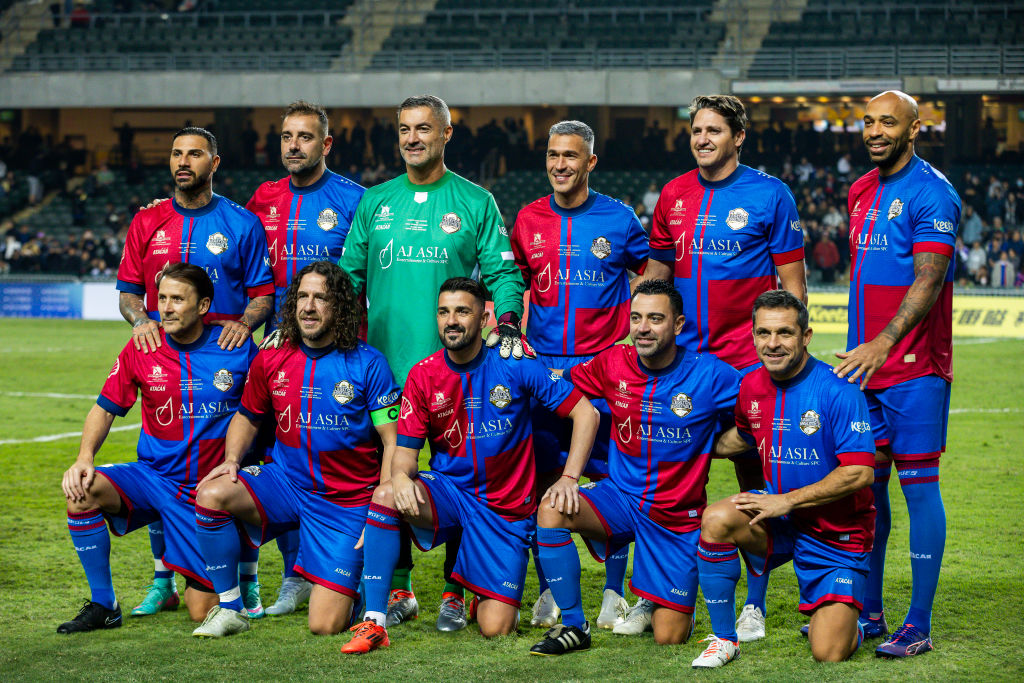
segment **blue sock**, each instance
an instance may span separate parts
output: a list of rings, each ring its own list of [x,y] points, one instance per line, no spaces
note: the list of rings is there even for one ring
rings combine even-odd
[[[885,561],[887,544],[891,528],[891,512],[888,486],[891,474],[891,464],[877,464],[874,471],[874,482],[872,488],[876,510],[875,535],[873,547],[869,560],[869,572],[864,605],[861,616],[866,618],[883,613],[883,586]]]
[[[225,511],[206,508],[196,504],[197,539],[199,547],[206,565],[206,569],[215,590],[220,596],[220,606],[236,611],[241,612],[244,607],[239,585],[239,576],[238,572],[241,542],[233,517]]]
[[[553,596],[562,613],[562,623],[567,626],[583,627],[586,622],[582,604],[580,581],[581,567],[578,553],[568,529],[538,527],[536,536],[539,549],[538,553],[542,571],[552,591]]]
[[[113,609],[116,604],[116,599],[112,583],[109,557],[110,553],[110,536],[103,516],[99,508],[79,513],[67,511],[67,523],[72,540],[86,575],[91,592],[91,600],[100,604],[109,609]]]
[[[628,564],[629,552],[629,546],[627,543],[623,548],[606,558],[605,565],[606,582],[605,583],[604,590],[613,590],[621,596],[624,595],[624,584],[625,576]]]
[[[393,573],[399,557],[401,541],[400,530],[400,519],[397,510],[370,502],[364,540],[364,560],[362,580],[365,592],[365,604],[367,613],[373,612],[381,614],[386,614]]]
[[[698,545],[697,560],[700,587],[704,596],[715,636],[738,643],[738,636],[735,630],[735,591],[740,575],[740,563],[737,546],[727,543],[713,543],[700,538]]]
[[[247,582],[256,583],[258,580],[258,570],[259,548],[254,548],[243,542],[240,543],[239,566],[239,578],[240,582]]]
[[[946,516],[939,486],[939,463],[937,459],[896,465],[901,485],[908,507],[910,528],[909,536],[912,576],[912,592],[910,606],[905,622],[911,624],[927,634],[931,632],[931,615],[941,567],[946,535]]]
[[[766,603],[766,596],[770,572],[766,569],[760,577],[748,571],[747,572],[747,595],[745,603],[752,605],[760,609],[763,615],[767,616]]]
[[[163,565],[162,558],[166,550],[162,521],[157,519],[147,527],[149,535],[151,549],[155,564],[154,577],[154,584],[159,580],[168,580],[173,578],[174,573]]]
[[[536,534],[531,542],[531,551],[533,558],[536,573],[538,581],[538,594],[541,594],[550,588],[540,567],[539,551],[537,543]]]
[[[295,577],[300,575],[294,570],[299,549],[299,545],[300,535],[298,530],[294,530],[285,533],[277,537],[276,541],[284,562],[284,569],[283,574],[284,578]]]

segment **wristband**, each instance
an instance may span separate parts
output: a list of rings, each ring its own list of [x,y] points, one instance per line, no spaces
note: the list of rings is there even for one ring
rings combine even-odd
[[[578,476],[576,477],[566,474],[563,473],[561,476],[572,480],[578,482]]]

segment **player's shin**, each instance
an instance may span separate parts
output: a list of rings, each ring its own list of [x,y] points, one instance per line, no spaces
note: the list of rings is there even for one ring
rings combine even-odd
[[[366,610],[365,619],[374,621],[380,626],[384,626],[392,577],[400,553],[401,539],[399,531],[400,518],[397,510],[374,503],[370,503],[368,512],[363,546],[368,550],[364,553],[364,563],[362,580],[366,598]]]
[[[206,569],[215,590],[220,596],[220,606],[240,613],[244,609],[239,583],[238,573],[241,548],[241,541],[232,516],[225,511],[206,508],[196,504],[197,538],[201,553],[206,564]]]
[[[910,608],[904,623],[912,624],[924,633],[930,633],[932,607],[937,587],[946,538],[946,517],[938,480],[939,460],[900,464],[897,467],[903,493],[907,502],[910,526],[909,536],[912,576],[912,591]]]
[[[578,552],[568,529],[537,527],[537,540],[539,548],[540,569],[549,585],[557,605],[561,608],[562,622],[565,626],[574,626],[582,628],[586,622],[582,605],[580,582],[581,567]]]
[[[110,536],[103,516],[99,508],[78,513],[68,510],[67,521],[72,540],[86,575],[91,591],[91,600],[109,609],[114,609],[116,602],[112,581],[109,557],[110,553]]]
[[[887,544],[891,528],[891,508],[888,488],[891,474],[891,463],[877,464],[874,470],[874,482],[871,486],[876,510],[874,544],[870,555],[868,580],[863,610],[861,616],[865,619],[876,619],[883,613],[883,596],[884,570]]]
[[[624,582],[628,564],[629,552],[629,545],[627,544],[614,553],[608,556],[605,562],[605,572],[606,578],[604,590],[613,590],[620,596],[624,594]]]
[[[705,599],[715,637],[736,643],[739,639],[735,629],[735,591],[740,575],[740,563],[737,546],[729,543],[715,543],[706,541],[703,537],[699,539],[697,560],[700,587]]]
[[[295,572],[294,567],[298,553],[299,547],[299,534],[298,530],[293,530],[282,534],[276,538],[276,543],[281,553],[284,564],[283,577],[286,578],[300,576]]]

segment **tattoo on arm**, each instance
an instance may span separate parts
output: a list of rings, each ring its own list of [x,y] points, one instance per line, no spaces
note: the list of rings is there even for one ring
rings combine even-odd
[[[136,327],[149,321],[150,319],[145,308],[143,298],[136,294],[125,292],[119,292],[119,310],[126,321],[130,323],[132,327]]]
[[[245,310],[241,320],[244,323],[253,331],[269,318],[273,311],[273,306],[274,296],[261,296],[251,299]]]
[[[880,334],[889,338],[893,344],[897,343],[921,321],[935,303],[942,288],[950,260],[947,256],[931,252],[922,252],[914,255],[913,259],[915,279],[908,290],[896,314]]]

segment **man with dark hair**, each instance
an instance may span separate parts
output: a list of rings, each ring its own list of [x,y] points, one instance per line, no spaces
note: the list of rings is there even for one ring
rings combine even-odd
[[[398,109],[398,143],[407,171],[402,176],[368,189],[357,209],[340,263],[349,274],[357,291],[365,291],[368,307],[368,341],[382,351],[394,369],[399,382],[403,382],[414,364],[439,349],[430,312],[435,309],[435,293],[446,279],[478,273],[482,281],[493,294],[497,325],[488,343],[500,344],[502,356],[520,357],[533,353],[523,341],[519,325],[523,310],[524,282],[515,264],[505,226],[491,193],[446,169],[444,153],[452,134],[449,109],[442,99],[428,94],[406,99]],[[407,543],[400,569],[396,571],[390,625],[417,616],[419,607],[410,585],[411,554]],[[437,625],[444,630],[456,630],[466,625],[463,589],[456,581],[447,580],[443,594],[442,616]],[[445,568],[448,575],[455,556],[450,554]]]
[[[853,183],[849,193],[851,265],[847,353],[840,353],[835,373],[861,385],[870,408],[876,452],[873,490],[878,511],[870,578],[862,621],[867,637],[882,637],[889,631],[883,613],[882,590],[886,548],[890,529],[888,482],[895,461],[910,520],[909,540],[912,575],[911,605],[902,626],[875,650],[879,657],[906,657],[932,651],[931,614],[945,545],[946,519],[939,484],[939,458],[945,447],[952,373],[952,344],[953,252],[960,218],[961,198],[942,173],[915,155],[914,144],[921,127],[916,101],[904,92],[887,91],[870,100],[865,110],[863,140],[876,168]]]
[[[696,546],[713,441],[722,430],[739,389],[740,373],[712,355],[677,347],[676,339],[685,322],[682,297],[672,285],[662,280],[648,280],[636,285],[630,305],[630,336],[634,345],[614,345],[588,361],[564,371],[564,376],[587,396],[606,400],[612,415],[612,439],[609,456],[609,478],[582,487],[579,509],[569,510],[540,505],[537,534],[541,569],[562,612],[562,623],[551,629],[530,650],[534,655],[558,655],[591,647],[590,627],[582,610],[579,556],[570,534],[579,533],[598,562],[631,542],[635,542],[631,592],[653,603],[652,624],[655,641],[661,645],[685,642],[692,633],[697,584]]]
[[[812,358],[806,348],[812,336],[805,304],[787,291],[777,289],[758,296],[753,307],[753,342],[763,366],[744,376],[734,410],[736,426],[721,437],[715,446],[715,456],[736,456],[756,446],[766,486],[764,490],[743,492],[709,506],[703,513],[698,551],[699,580],[714,630],[707,648],[691,663],[694,668],[721,667],[739,656],[735,609],[735,588],[740,575],[740,550],[748,563],[748,576],[792,560],[800,588],[799,611],[812,616],[808,632],[813,657],[818,661],[844,661],[856,651],[864,635],[857,622],[867,584],[868,560],[874,533],[874,510],[870,488],[874,460],[867,402],[858,390],[835,376],[828,365]]]
[[[348,625],[355,610],[363,558],[359,542],[372,492],[393,457],[400,391],[381,353],[357,339],[363,309],[345,273],[331,262],[321,261],[305,266],[290,283],[282,310],[282,347],[261,350],[253,363],[239,409],[228,428],[224,461],[198,485],[195,514],[199,544],[220,601],[193,635],[201,637],[222,637],[249,629],[237,580],[242,541],[236,523],[240,521],[248,544],[256,547],[297,525],[300,538],[295,571],[314,584],[309,607],[309,629],[316,634],[335,634]],[[270,418],[276,426],[272,463],[239,468],[263,421]]]
[[[631,272],[643,272],[648,251],[648,239],[634,211],[619,201],[590,190],[588,179],[596,164],[593,129],[581,121],[561,121],[550,127],[545,166],[553,192],[529,204],[518,213],[511,237],[512,250],[531,294],[527,334],[545,367],[566,369],[582,363],[627,336]],[[560,474],[568,456],[569,434],[564,421],[538,405],[533,415],[539,491],[543,492]],[[627,546],[606,562],[606,580],[597,627],[611,630],[618,619],[624,618],[628,607],[622,595],[629,551]],[[610,418],[603,400],[594,404],[602,414],[602,424],[585,474],[592,479],[606,477]],[[542,575],[538,575],[540,596],[533,608],[532,625],[553,627],[560,612]]]
[[[205,323],[222,327],[216,340],[227,351],[247,344],[252,330],[260,326],[273,310],[273,281],[267,258],[265,232],[257,217],[226,198],[213,193],[211,180],[220,163],[215,136],[205,129],[187,126],[174,135],[169,163],[175,184],[174,197],[138,212],[131,222],[117,279],[121,315],[132,325],[132,342],[143,354],[156,352],[162,342],[156,284],[159,273],[168,265],[183,262],[203,267],[213,282],[214,295],[204,317]],[[158,522],[149,530],[155,565],[154,581],[142,602],[131,612],[138,617],[178,606],[172,571],[158,559],[163,555],[163,539]],[[254,614],[262,614],[254,570],[247,585]]]
[[[748,340],[748,315],[757,295],[780,286],[806,301],[803,233],[794,198],[783,182],[738,162],[748,122],[742,101],[731,95],[697,96],[690,105],[691,127],[690,146],[698,168],[669,182],[661,194],[652,218],[650,261],[645,276],[673,281],[686,300],[690,314],[677,341],[692,351],[711,352],[744,374],[758,366],[757,355]],[[748,578],[748,600],[739,618],[741,642],[764,637],[766,576]],[[762,488],[761,473],[751,459],[736,459],[735,465],[741,490]]]
[[[403,392],[398,431],[398,445],[391,467],[391,481],[375,489],[365,531],[366,545],[374,550],[366,559],[363,580],[367,602],[365,621],[357,626],[352,639],[341,651],[358,654],[389,645],[385,613],[392,574],[400,553],[399,524],[409,524],[417,544],[424,552],[458,534],[462,541],[450,576],[477,594],[480,600],[476,615],[482,636],[504,635],[516,630],[537,506],[530,410],[533,399],[574,423],[570,453],[563,475],[547,491],[540,505],[575,510],[579,503],[577,481],[583,470],[599,423],[597,413],[586,399],[569,384],[534,360],[513,361],[502,357],[498,349],[485,347],[481,333],[488,319],[486,288],[468,277],[448,278],[441,286],[436,307],[436,329],[444,347],[412,367]],[[429,441],[433,454],[430,471],[417,472],[418,452]]]
[[[162,519],[166,547],[158,558],[165,567],[185,574],[189,584],[184,597],[192,619],[199,622],[215,602],[195,534],[193,500],[196,483],[214,467],[217,455],[223,448],[229,420],[238,407],[250,363],[257,351],[250,339],[239,348],[223,349],[217,343],[213,328],[202,323],[214,297],[214,285],[201,267],[179,262],[168,266],[159,278],[157,304],[162,323],[158,347],[146,354],[129,341],[121,352],[85,422],[78,460],[63,474],[63,490],[67,500],[69,529],[93,595],[75,618],[57,628],[59,634],[120,627],[122,614],[114,593],[110,567],[110,537],[106,527],[119,536]],[[138,444],[138,462],[94,467],[94,459],[116,416],[125,416],[141,393],[142,432]]]

